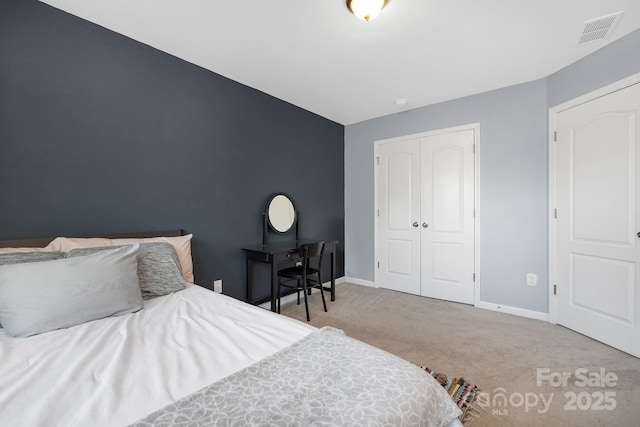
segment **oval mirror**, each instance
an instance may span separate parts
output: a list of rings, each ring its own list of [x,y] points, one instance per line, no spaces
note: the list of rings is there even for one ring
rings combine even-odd
[[[272,229],[280,233],[284,233],[289,231],[295,223],[296,217],[294,205],[290,198],[284,194],[280,193],[273,195],[267,205],[267,211],[269,223]]]

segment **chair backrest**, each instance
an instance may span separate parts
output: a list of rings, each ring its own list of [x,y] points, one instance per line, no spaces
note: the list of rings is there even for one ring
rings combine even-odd
[[[303,258],[303,268],[306,269],[309,265],[309,260],[313,258],[319,257],[317,269],[321,271],[323,257],[325,249],[325,244],[323,240],[318,242],[302,244],[299,247],[299,253]]]

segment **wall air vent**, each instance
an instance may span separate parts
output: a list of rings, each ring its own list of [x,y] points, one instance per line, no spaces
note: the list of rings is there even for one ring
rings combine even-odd
[[[624,12],[622,11],[616,13],[593,19],[584,22],[584,27],[583,32],[578,43],[580,45],[605,39],[609,37]]]

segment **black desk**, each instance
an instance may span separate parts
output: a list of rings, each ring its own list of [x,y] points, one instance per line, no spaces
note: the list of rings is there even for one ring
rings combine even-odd
[[[300,240],[296,241],[275,242],[264,245],[261,244],[243,247],[246,257],[246,277],[247,295],[246,302],[253,304],[259,304],[271,300],[271,311],[276,311],[276,305],[278,290],[278,264],[295,262],[303,259],[299,256],[298,249],[299,245],[305,243],[312,243],[320,240]],[[253,300],[252,290],[253,284],[252,271],[254,262],[257,262],[270,264],[271,272],[271,293],[270,297],[262,300]],[[335,301],[335,270],[336,248],[338,241],[325,241],[325,255],[330,255],[331,263],[331,284],[330,288],[323,288],[330,291],[331,295],[331,301]]]

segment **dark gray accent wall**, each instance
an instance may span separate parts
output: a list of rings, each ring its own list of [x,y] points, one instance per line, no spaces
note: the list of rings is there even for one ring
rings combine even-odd
[[[281,190],[293,196],[301,215],[300,231],[303,236],[340,240],[337,275],[343,276],[344,206],[344,127],[336,123],[93,24],[33,0],[4,0],[0,5],[0,239],[156,230],[182,228],[194,235],[193,248],[196,282],[211,288],[214,279],[223,279],[225,293],[242,299],[245,294],[243,245],[261,242],[261,213],[270,194]]]

